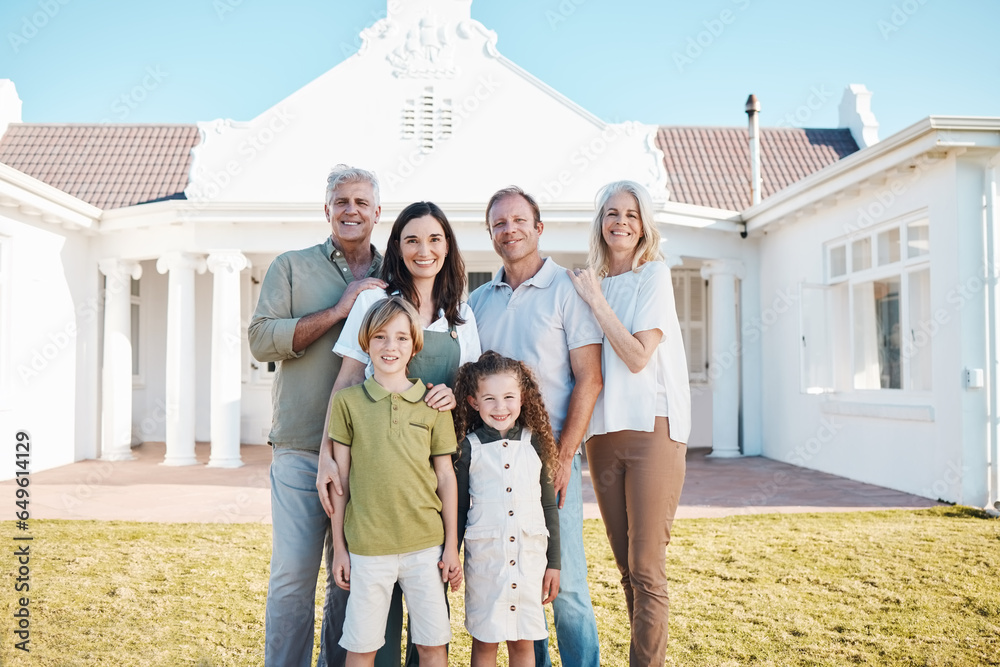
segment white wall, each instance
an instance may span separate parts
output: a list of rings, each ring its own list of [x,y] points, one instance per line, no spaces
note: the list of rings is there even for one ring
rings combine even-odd
[[[6,239],[7,251],[3,261],[9,262],[11,283],[4,286],[3,336],[10,336],[2,352],[7,356],[0,394],[0,428],[11,440],[7,456],[0,464],[0,480],[15,477],[13,437],[21,429],[31,435],[31,470],[35,472],[67,464],[96,452],[97,437],[95,364],[89,360],[96,350],[96,329],[99,318],[96,294],[96,269],[87,260],[90,251],[88,238],[77,232],[22,217],[11,208],[12,213],[0,214],[0,235]]]
[[[984,439],[972,431],[985,424],[981,394],[964,391],[960,372],[965,365],[982,366],[982,295],[961,305],[951,302],[955,286],[982,267],[981,222],[982,172],[958,166],[954,157],[924,163],[913,175],[910,171],[797,223],[770,227],[761,241],[761,303],[770,302],[772,294],[797,293],[799,284],[825,282],[823,243],[926,209],[930,222],[931,266],[931,313],[943,311],[946,320],[932,336],[932,390],[926,393],[903,390],[847,390],[822,396],[800,393],[800,310],[798,302],[762,333],[763,455],[854,479],[933,498],[978,503],[980,493],[972,479],[983,479]],[[948,472],[956,465],[962,475]]]

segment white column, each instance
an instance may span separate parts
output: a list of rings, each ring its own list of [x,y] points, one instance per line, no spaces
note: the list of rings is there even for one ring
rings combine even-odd
[[[211,372],[211,454],[208,466],[233,468],[242,466],[240,451],[241,390],[242,384],[241,362],[242,347],[240,303],[240,272],[249,265],[247,258],[238,251],[216,251],[209,254],[207,261],[208,270],[214,274],[213,289]]]
[[[159,273],[168,273],[167,343],[166,356],[166,455],[163,464],[173,466],[193,465],[197,463],[195,456],[195,373],[195,270],[202,274],[206,268],[204,259],[190,254],[173,251],[165,254],[158,259],[156,266]]]
[[[745,272],[743,263],[735,260],[711,260],[704,263],[701,270],[701,277],[710,281],[711,301],[711,357],[709,375],[712,383],[713,399],[712,435],[713,450],[710,456],[727,458],[740,456],[739,445],[739,378],[741,359],[741,352],[737,335],[738,327],[736,304],[736,279],[743,279]]]
[[[143,270],[137,262],[114,259],[106,259],[99,262],[99,270],[106,276],[104,310],[104,336],[103,341],[101,459],[111,461],[132,460],[131,447],[132,417],[132,390],[131,293],[131,278],[139,279]]]

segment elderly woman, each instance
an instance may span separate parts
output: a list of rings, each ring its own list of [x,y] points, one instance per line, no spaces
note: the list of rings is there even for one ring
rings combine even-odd
[[[592,480],[606,530],[622,579],[631,627],[630,665],[664,665],[667,644],[669,608],[665,567],[665,552],[684,480],[686,445],[690,430],[690,398],[685,352],[675,308],[671,275],[659,251],[660,236],[652,220],[652,205],[648,192],[638,183],[623,181],[609,184],[600,191],[590,239],[589,268],[569,272],[579,295],[588,303],[604,331],[603,356],[604,387],[595,406],[586,447]]]
[[[416,202],[403,209],[395,221],[389,235],[380,276],[388,287],[368,289],[358,295],[333,351],[344,358],[331,394],[364,381],[371,372],[371,361],[358,342],[358,333],[365,315],[371,306],[388,295],[399,294],[417,308],[423,327],[423,348],[408,364],[408,377],[420,379],[430,387],[424,398],[429,406],[442,410],[450,410],[456,406],[452,388],[460,365],[478,359],[481,353],[479,337],[473,312],[462,299],[465,285],[465,269],[452,228],[443,211],[433,202]],[[399,646],[402,623],[402,592],[397,584],[394,590],[386,632],[386,643],[376,656],[376,667],[400,664]],[[323,506],[331,517],[333,510],[332,492],[342,493],[328,439],[324,437],[319,456],[317,486]],[[334,631],[337,635],[344,619],[342,593],[331,586],[332,577],[328,577],[327,608],[324,613],[334,619]],[[408,640],[406,665],[415,665],[419,661]],[[328,550],[327,564],[329,569],[331,555]],[[329,408],[325,423],[329,423]]]

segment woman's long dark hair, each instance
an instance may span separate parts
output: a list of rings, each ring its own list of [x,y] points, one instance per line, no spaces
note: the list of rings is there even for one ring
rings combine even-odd
[[[456,326],[466,322],[459,314],[459,307],[465,286],[465,267],[451,226],[442,210],[433,202],[416,202],[403,209],[396,219],[390,232],[381,270],[381,278],[388,284],[387,291],[390,295],[397,289],[403,297],[419,309],[420,303],[412,278],[403,261],[400,242],[403,228],[412,220],[430,215],[440,223],[449,248],[440,271],[435,278],[432,294],[435,310],[443,310],[449,325]]]

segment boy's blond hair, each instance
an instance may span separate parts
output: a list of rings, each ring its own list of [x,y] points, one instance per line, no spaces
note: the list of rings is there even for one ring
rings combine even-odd
[[[370,341],[375,334],[387,325],[389,321],[401,313],[406,315],[410,322],[410,332],[413,343],[413,356],[419,353],[423,346],[423,331],[416,308],[400,296],[391,296],[376,302],[365,315],[358,334],[358,341],[363,351],[368,354]]]

